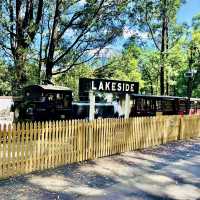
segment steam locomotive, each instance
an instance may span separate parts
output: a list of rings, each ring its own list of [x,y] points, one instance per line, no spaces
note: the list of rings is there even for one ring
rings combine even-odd
[[[14,103],[13,109],[14,115],[14,121],[42,121],[46,120],[77,119],[87,119],[89,116],[89,106],[90,106],[89,102],[74,102],[72,96],[72,90],[69,88],[60,86],[56,86],[49,84],[45,85],[31,85],[24,88],[22,97],[18,98],[15,98]],[[99,102],[95,104],[95,118],[110,118],[114,117],[114,106],[110,103],[103,103]]]
[[[81,101],[77,102],[73,101],[72,92],[70,88],[60,86],[56,86],[49,84],[46,85],[34,85],[28,86],[23,89],[23,95],[19,98],[15,98],[13,107],[14,117],[15,121],[36,121],[53,120],[76,119],[89,119],[89,101]],[[130,94],[131,103],[130,107],[131,107],[129,117],[140,116],[154,116],[158,113],[162,113],[163,115],[192,114],[200,114],[200,99],[196,99],[192,98],[190,100],[185,97],[159,96],[148,95],[134,94]],[[113,104],[100,101],[100,102],[95,103],[95,118],[112,118],[117,116]]]

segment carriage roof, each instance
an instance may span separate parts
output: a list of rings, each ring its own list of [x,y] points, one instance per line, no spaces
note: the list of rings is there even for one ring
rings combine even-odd
[[[53,92],[51,91],[57,92],[55,91],[63,92],[67,91],[71,91],[71,89],[67,87],[61,86],[56,86],[48,84],[49,85],[31,85],[24,88],[25,91],[38,91],[36,90],[41,91],[48,91],[46,92],[50,91]]]

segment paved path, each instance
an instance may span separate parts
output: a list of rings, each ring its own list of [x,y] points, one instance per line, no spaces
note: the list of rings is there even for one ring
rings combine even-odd
[[[45,199],[64,199],[69,200],[73,199],[84,200],[88,199],[91,200],[132,200],[136,199],[140,200],[147,199],[153,200],[162,199],[200,199],[200,139],[198,140],[192,140],[185,142],[176,142],[151,149],[147,149],[142,151],[124,153],[120,155],[98,159],[93,161],[61,167],[53,170],[49,170],[44,172],[40,172],[7,180],[0,181],[0,199],[18,199],[22,200],[27,199],[36,200]]]

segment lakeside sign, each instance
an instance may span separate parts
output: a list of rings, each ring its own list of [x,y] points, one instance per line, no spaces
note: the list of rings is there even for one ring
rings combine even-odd
[[[93,90],[91,91],[107,92],[111,92],[128,93],[138,93],[139,89],[139,83],[137,82],[123,81],[113,80],[99,79],[81,78],[79,80],[79,92],[87,92]]]

